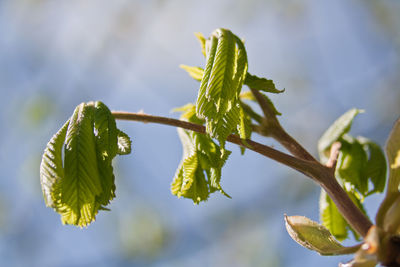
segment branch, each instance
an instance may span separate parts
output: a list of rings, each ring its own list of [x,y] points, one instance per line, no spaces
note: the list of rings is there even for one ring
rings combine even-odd
[[[285,153],[281,152],[270,147],[251,140],[246,140],[247,145],[241,140],[239,136],[232,134],[226,140],[230,142],[246,148],[256,152],[294,169],[306,175],[311,178],[310,174],[307,167],[309,164],[308,162],[294,157]],[[205,128],[203,125],[196,124],[185,121],[169,118],[157,116],[150,115],[141,113],[131,113],[127,112],[113,111],[112,114],[115,119],[137,121],[145,123],[156,123],[178,127],[198,132],[204,134],[206,133]]]
[[[296,170],[306,175],[320,185],[332,199],[337,206],[339,210],[349,223],[361,236],[365,237],[372,224],[369,220],[358,208],[352,201],[343,189],[337,182],[331,169],[314,160],[309,160],[298,158],[292,156],[251,140],[246,140],[246,143],[242,142],[239,136],[232,134],[228,136],[227,141],[249,149]],[[205,134],[205,127],[197,124],[175,119],[138,113],[121,112],[113,111],[112,113],[115,119],[137,121],[145,123],[156,123],[178,127],[194,131]]]
[[[276,140],[281,144],[291,153],[295,156],[303,159],[312,161],[316,161],[314,157],[304,148],[292,137],[286,132],[280,124],[273,110],[268,102],[262,94],[256,89],[250,88],[251,91],[255,97],[261,108],[264,114],[264,118],[265,130],[262,132],[266,132],[270,136]]]

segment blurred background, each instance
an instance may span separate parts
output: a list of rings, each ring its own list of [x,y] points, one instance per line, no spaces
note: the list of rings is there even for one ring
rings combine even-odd
[[[39,166],[43,149],[50,138],[71,115],[76,105],[84,101],[101,100],[114,110],[141,111],[156,115],[180,117],[170,109],[195,101],[199,84],[179,68],[179,64],[203,66],[204,60],[193,32],[201,32],[206,36],[219,27],[228,28],[246,41],[250,73],[274,79],[278,88],[287,90],[282,94],[271,97],[282,115],[281,121],[288,131],[315,155],[317,139],[337,117],[354,106],[367,110],[355,120],[351,133],[368,137],[383,145],[394,121],[400,114],[400,2],[395,0],[327,0],[267,0],[216,1],[138,0],[57,1],[43,0],[1,0],[0,5],[0,126],[0,266],[82,267],[93,266],[336,266],[339,261],[349,261],[350,257],[323,257],[296,244],[286,232],[282,215],[304,215],[318,221],[319,188],[302,175],[250,151],[241,157],[238,146],[228,145],[233,154],[223,170],[222,186],[233,198],[229,199],[218,193],[213,194],[208,201],[195,207],[191,200],[177,198],[170,193],[169,187],[182,155],[181,145],[174,127],[120,121],[117,126],[130,135],[133,141],[133,154],[115,159],[117,197],[110,206],[111,211],[100,212],[96,221],[86,229],[62,225],[58,214],[44,205],[39,180]],[[373,218],[381,197],[377,196],[366,200],[369,215]],[[254,139],[279,148],[273,140],[260,138],[254,135]],[[345,244],[354,244],[354,239]]]

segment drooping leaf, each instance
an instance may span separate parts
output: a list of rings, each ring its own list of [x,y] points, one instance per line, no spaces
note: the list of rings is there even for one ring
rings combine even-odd
[[[41,185],[46,206],[55,208],[59,193],[58,192],[59,182],[64,178],[64,172],[62,158],[62,149],[64,142],[67,130],[69,123],[69,119],[54,136],[50,140],[45,148],[40,167],[40,177]]]
[[[100,177],[100,181],[102,186],[102,193],[97,197],[97,201],[103,206],[107,206],[115,196],[115,177],[113,173],[112,160],[116,155],[118,151],[118,143],[117,134],[119,131],[116,126],[115,120],[107,106],[101,102],[98,101],[94,103],[88,103],[88,105],[94,105],[94,124],[96,148],[96,153],[98,169]]]
[[[285,91],[283,90],[278,90],[275,85],[273,81],[268,79],[262,78],[260,78],[254,75],[247,73],[246,78],[244,82],[244,84],[251,88],[262,91],[272,93],[281,93]]]
[[[319,201],[320,209],[320,218],[323,226],[325,226],[335,238],[341,241],[347,238],[348,234],[347,229],[348,224],[343,217],[330,197],[326,193],[323,189],[321,189],[320,202]]]
[[[201,81],[204,73],[204,71],[201,67],[197,67],[189,66],[181,64],[180,67],[181,68],[185,70],[192,78],[198,81]]]
[[[131,146],[132,143],[128,135],[125,133],[119,130],[118,131],[117,137],[118,139],[118,147],[117,154],[121,155],[125,155],[130,154],[132,149]]]
[[[351,247],[345,247],[340,244],[329,231],[328,229],[314,221],[311,220],[306,217],[302,216],[285,216],[286,228],[290,236],[298,243],[304,247],[317,252],[322,255],[335,255],[352,254],[358,250],[359,246]]]
[[[230,153],[228,150],[223,156],[219,146],[213,142],[209,136],[195,132],[187,131],[179,128],[178,133],[183,146],[183,158],[175,174],[175,176],[171,185],[171,193],[179,197],[191,198],[195,204],[199,204],[199,202],[207,200],[210,193],[218,191],[229,197],[222,189],[220,184],[221,174],[221,170]]]
[[[61,219],[64,224],[72,224],[82,227],[91,223],[100,209],[106,210],[105,206],[115,197],[115,187],[112,160],[118,152],[118,142],[117,135],[120,131],[116,127],[114,118],[106,105],[100,102],[91,102],[78,105],[70,119],[48,143],[44,153],[41,165],[40,177],[46,205],[52,207],[61,215]],[[62,148],[64,144],[64,160],[62,156]]]
[[[345,134],[350,130],[353,121],[356,115],[363,112],[363,110],[353,108],[345,113],[334,122],[325,132],[320,139],[318,143],[318,150],[321,158],[326,156],[327,151],[333,143],[337,141]]]
[[[365,172],[367,176],[373,184],[374,188],[368,192],[368,195],[375,193],[381,193],[385,190],[386,181],[387,165],[385,156],[383,151],[379,145],[368,139],[363,137],[358,137],[357,139],[359,143],[363,145],[364,150],[366,151],[369,156]]]
[[[86,226],[94,220],[100,206],[96,199],[102,192],[102,188],[96,154],[96,145],[93,126],[93,109],[85,108],[85,103],[81,103],[75,110],[70,120],[65,142],[65,167],[65,177],[60,181],[61,201],[57,208],[62,217],[62,222],[66,224],[72,224],[82,226]]]

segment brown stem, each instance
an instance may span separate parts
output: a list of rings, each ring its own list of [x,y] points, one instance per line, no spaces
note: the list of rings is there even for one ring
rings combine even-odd
[[[232,134],[227,139],[229,142],[245,147],[250,150],[254,151],[301,172],[310,177],[310,174],[305,166],[307,163],[306,161],[299,159],[287,154],[274,149],[270,147],[256,142],[251,140],[246,140],[247,145],[241,140],[239,136]],[[169,118],[157,116],[150,115],[141,113],[134,113],[114,111],[112,113],[115,119],[124,120],[138,121],[146,123],[156,123],[178,127],[194,131],[205,134],[205,127],[201,125],[196,124],[185,121]]]
[[[280,124],[277,118],[275,113],[270,104],[262,94],[256,89],[250,88],[252,92],[260,106],[264,114],[264,126],[266,135],[270,136],[276,140],[281,144],[291,153],[295,156],[303,159],[312,161],[316,161],[314,157],[304,148],[292,137],[286,132]]]
[[[246,140],[245,144],[238,135],[233,135],[228,136],[227,141],[247,148],[283,164],[300,172],[311,178],[321,186],[333,200],[344,217],[355,230],[361,235],[365,237],[372,224],[369,220],[357,207],[352,201],[344,190],[337,182],[330,168],[322,165],[318,162],[314,160],[309,160],[298,158],[292,156],[251,140]],[[121,112],[113,111],[112,113],[115,119],[137,121],[148,123],[156,123],[178,127],[194,131],[205,134],[205,127],[201,125],[175,119],[138,113]]]
[[[319,172],[321,180],[320,185],[326,192],[336,205],[338,209],[343,216],[346,220],[352,227],[356,231],[362,236],[364,237],[367,235],[368,231],[373,224],[371,222],[360,210],[350,198],[348,195],[339,184],[331,171],[331,169],[327,167],[324,167],[328,170]]]

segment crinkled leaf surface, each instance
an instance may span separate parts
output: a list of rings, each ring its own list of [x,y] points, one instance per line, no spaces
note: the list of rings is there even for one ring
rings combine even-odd
[[[328,229],[314,221],[313,221],[306,217],[302,216],[285,216],[286,228],[289,234],[292,238],[294,240],[302,246],[315,251],[323,255],[335,255],[350,254],[355,252],[358,248],[358,246],[354,247],[345,247],[340,244],[329,231]]]
[[[228,135],[235,131],[240,122],[240,113],[239,96],[247,71],[247,55],[243,44],[239,38],[226,29],[217,29],[205,43],[206,53],[206,64],[201,82],[198,96],[196,104],[196,112],[198,117],[206,119],[206,131],[212,137],[218,139],[222,148],[224,148],[225,141]]]
[[[62,127],[50,140],[45,148],[40,167],[40,177],[41,185],[46,206],[55,208],[56,204],[59,200],[59,184],[61,180],[64,176],[64,171],[62,157],[62,150],[64,143],[65,138],[69,123],[69,119]]]
[[[114,174],[111,163],[118,151],[117,135],[119,131],[116,127],[114,118],[108,108],[102,102],[91,102],[78,105],[70,119],[48,143],[42,159],[40,174],[42,187],[46,205],[54,208],[61,216],[62,223],[76,225],[81,227],[86,226],[94,221],[99,209],[103,209],[115,196]],[[62,148],[64,144],[64,159],[62,159]]]
[[[220,184],[221,176],[221,170],[231,152],[224,150],[224,153],[221,152],[221,148],[207,135],[185,130],[178,128],[178,132],[183,148],[183,157],[174,177],[171,187],[171,193],[179,197],[191,198],[195,204],[208,199],[210,193],[218,191],[229,197],[222,189]],[[181,118],[190,122],[202,124],[204,121],[196,116],[195,109],[196,107],[192,104],[188,104],[184,106],[174,110],[183,112]]]

